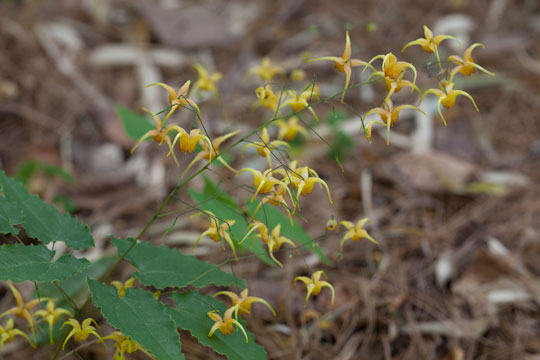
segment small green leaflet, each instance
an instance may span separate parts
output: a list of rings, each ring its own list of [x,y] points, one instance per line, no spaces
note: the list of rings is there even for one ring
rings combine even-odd
[[[6,200],[16,205],[19,210],[23,213],[24,217],[22,225],[29,237],[35,238],[45,244],[56,241],[64,241],[68,247],[75,249],[86,249],[94,246],[94,241],[87,226],[81,223],[75,218],[67,214],[62,214],[54,207],[41,200],[37,195],[29,194],[23,184],[7,176],[4,171],[0,170],[0,188],[1,188]]]
[[[123,298],[119,297],[116,289],[94,280],[88,279],[88,285],[91,292],[94,305],[100,308],[103,315],[111,325],[140,344],[158,360],[183,360],[184,356],[181,351],[180,338],[175,324],[168,311],[168,307],[155,299],[152,294],[141,289],[128,289]]]
[[[154,127],[147,119],[147,117],[138,114],[128,109],[118,105],[119,106],[115,106],[115,110],[118,115],[121,119],[122,123],[127,135],[133,139],[137,140],[143,136],[147,131],[154,129]]]
[[[23,214],[21,210],[14,204],[10,202],[3,197],[0,196],[0,234],[6,234],[10,233],[16,236],[19,232],[19,229],[12,226],[23,223]]]
[[[87,259],[78,259],[69,254],[61,256],[56,262],[51,262],[56,252],[48,249],[43,245],[33,245],[27,246],[20,244],[13,244],[9,245],[0,245],[0,281],[4,281],[11,280],[15,282],[32,281],[36,281],[49,282],[57,280],[64,280],[85,269],[91,264]]]
[[[139,271],[134,274],[145,286],[153,286],[158,289],[164,289],[168,287],[177,287],[182,288],[188,285],[196,287],[203,287],[212,284],[220,286],[237,286],[245,288],[245,281],[236,277],[232,274],[224,272],[217,266],[210,263],[198,260],[196,257],[182,254],[178,250],[169,248],[165,246],[156,246],[146,243],[137,243],[125,257]],[[112,243],[118,250],[119,256],[125,253],[134,239],[120,239],[112,238]]]
[[[219,314],[222,318],[227,307],[223,304],[211,296],[201,294],[195,291],[186,293],[175,293],[171,297],[176,305],[176,309],[170,309],[170,312],[178,327],[184,330],[189,330],[192,336],[198,339],[201,344],[213,348],[214,351],[225,356],[230,360],[260,360],[267,359],[267,355],[263,347],[257,344],[252,333],[248,331],[243,320],[239,319],[246,330],[248,337],[248,344],[241,331],[235,328],[235,332],[226,336],[217,331],[209,338],[208,333],[215,322],[206,314],[210,311],[217,310]]]

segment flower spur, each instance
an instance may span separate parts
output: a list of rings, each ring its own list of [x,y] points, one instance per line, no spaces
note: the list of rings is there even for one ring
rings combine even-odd
[[[64,349],[66,344],[69,339],[73,336],[75,341],[80,342],[85,341],[89,336],[91,334],[97,337],[100,342],[107,348],[108,348],[103,339],[96,331],[96,327],[99,328],[99,326],[96,321],[92,318],[88,318],[82,321],[82,325],[77,319],[71,318],[62,325],[61,329],[67,324],[72,326],[72,330],[68,334],[61,348]],[[92,321],[97,327],[92,326]]]
[[[267,82],[272,80],[278,74],[284,74],[285,70],[281,67],[272,65],[269,57],[264,57],[261,62],[261,65],[252,67],[248,72],[248,74],[252,74],[259,75],[262,81]]]
[[[260,141],[251,143],[244,146],[241,152],[241,155],[248,147],[255,147],[259,155],[266,158],[268,162],[269,168],[272,168],[271,155],[272,151],[281,146],[283,146],[290,150],[290,146],[287,142],[280,140],[275,140],[271,141],[266,127],[264,127],[260,136]]]
[[[27,339],[27,340],[32,347],[35,348],[35,346],[30,339],[25,333],[18,329],[14,328],[14,322],[12,318],[9,318],[3,327],[0,324],[0,351],[4,344],[12,341],[15,336],[22,336]]]
[[[296,116],[291,116],[285,121],[278,119],[273,122],[278,128],[278,134],[277,138],[281,140],[282,139],[286,141],[291,141],[295,139],[298,133],[302,134],[305,139],[310,139],[309,132],[303,126],[299,124],[299,118]]]
[[[195,83],[193,87],[193,91],[196,91],[198,89],[211,92],[217,99],[219,96],[218,89],[216,83],[222,78],[222,74],[218,72],[213,74],[209,76],[207,71],[200,63],[196,63],[193,65],[197,72],[199,77]]]
[[[192,100],[187,98],[187,96],[191,82],[192,81],[188,80],[180,87],[178,91],[176,91],[170,86],[166,84],[159,82],[150,84],[144,87],[148,87],[156,85],[161,87],[167,90],[169,94],[169,101],[171,108],[165,118],[164,123],[176,110],[188,105],[195,109],[197,113],[199,121],[201,115],[200,110],[196,103]]]
[[[230,246],[233,253],[235,259],[238,261],[238,257],[237,257],[234,243],[229,233],[232,226],[237,222],[234,220],[225,220],[220,224],[219,220],[213,213],[209,211],[205,211],[204,213],[202,212],[196,214],[193,216],[204,214],[210,217],[210,224],[208,228],[204,232],[200,234],[196,241],[194,245],[195,248],[202,237],[207,236],[215,242],[219,242],[223,240]]]
[[[419,38],[406,44],[402,49],[401,52],[404,52],[408,47],[417,45],[422,47],[425,52],[431,53],[435,53],[438,65],[442,68],[440,57],[438,51],[438,47],[442,41],[450,39],[456,40],[461,47],[460,41],[456,37],[448,35],[438,35],[434,37],[432,31],[424,24],[424,38]]]
[[[49,338],[51,345],[53,342],[53,325],[57,323],[61,315],[73,316],[71,312],[65,309],[61,308],[55,308],[53,300],[49,299],[47,303],[46,310],[40,310],[36,311],[33,315],[35,317],[42,317],[46,321],[49,326]]]
[[[351,47],[350,42],[349,31],[346,31],[346,42],[344,51],[341,57],[323,57],[307,60],[311,62],[323,60],[334,61],[335,63],[334,65],[337,70],[346,74],[346,80],[344,88],[341,99],[341,103],[343,103],[344,97],[350,81],[352,73],[352,67],[365,66],[369,65],[367,63],[358,59],[351,59]]]
[[[468,76],[476,72],[477,69],[489,75],[494,76],[495,74],[489,71],[477,64],[474,60],[471,55],[472,52],[475,48],[480,47],[484,48],[485,46],[480,43],[475,43],[466,49],[462,58],[458,56],[452,55],[447,59],[453,62],[457,65],[452,69],[449,79],[450,82],[452,82],[455,75],[458,73]]]
[[[310,278],[303,276],[296,277],[294,280],[294,284],[297,281],[303,281],[307,288],[307,293],[304,307],[306,307],[308,299],[312,295],[316,296],[320,293],[323,287],[327,287],[331,290],[332,296],[331,301],[332,305],[334,302],[335,292],[333,286],[329,282],[320,280],[322,274],[326,279],[327,277],[324,271],[320,270],[313,273]]]
[[[347,232],[342,239],[340,245],[340,252],[343,253],[343,246],[346,240],[350,239],[355,242],[359,241],[364,238],[366,238],[375,244],[379,243],[372,237],[367,232],[364,228],[365,224],[371,220],[367,217],[360,220],[355,224],[349,221],[340,221],[338,225],[338,231],[341,226],[345,227],[348,231]]]

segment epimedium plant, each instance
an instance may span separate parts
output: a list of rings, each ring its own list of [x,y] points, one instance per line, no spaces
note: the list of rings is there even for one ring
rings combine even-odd
[[[149,221],[135,238],[122,239],[111,237],[111,245],[117,249],[118,256],[104,258],[92,264],[87,258],[66,254],[57,257],[54,245],[60,241],[71,250],[88,250],[95,246],[90,229],[69,214],[64,214],[27,191],[24,185],[0,170],[0,232],[13,241],[0,245],[0,277],[15,300],[16,306],[0,311],[0,348],[20,336],[32,346],[48,343],[56,344],[52,354],[53,360],[97,342],[114,348],[114,359],[124,359],[125,355],[138,351],[158,360],[184,359],[178,329],[186,330],[203,345],[230,359],[266,359],[266,353],[245,325],[253,304],[262,304],[275,316],[275,311],[265,299],[249,294],[246,282],[221,268],[224,264],[237,262],[248,256],[255,256],[270,266],[284,266],[276,255],[283,251],[300,255],[300,250],[314,252],[326,265],[331,262],[299,222],[301,205],[317,187],[328,194],[328,202],[332,204],[331,190],[315,169],[300,164],[290,157],[290,142],[300,136],[307,142],[315,131],[302,118],[308,109],[310,121],[320,122],[314,106],[337,98],[344,104],[346,90],[363,84],[351,84],[353,67],[372,70],[368,83],[383,80],[386,91],[381,105],[366,112],[359,122],[370,142],[374,125],[385,126],[389,143],[391,130],[403,108],[419,111],[418,104],[402,104],[394,107],[392,98],[405,87],[420,94],[420,101],[428,94],[436,95],[439,115],[446,126],[441,108],[453,108],[458,94],[469,98],[477,110],[474,100],[466,91],[456,89],[454,79],[457,74],[468,76],[478,70],[493,76],[470,56],[473,50],[484,45],[474,44],[464,51],[463,57],[452,55],[447,60],[453,67],[443,67],[438,48],[443,40],[458,41],[449,35],[433,35],[429,27],[424,27],[424,37],[406,44],[403,50],[416,45],[434,55],[444,77],[439,83],[439,88],[421,91],[416,83],[417,71],[413,64],[398,60],[393,53],[377,55],[368,62],[352,58],[351,41],[347,30],[344,52],[341,57],[320,57],[307,62],[332,61],[339,72],[345,73],[344,91],[321,100],[319,85],[313,80],[302,88],[276,91],[267,82],[255,90],[256,101],[253,107],[267,109],[271,117],[248,134],[237,140],[238,130],[212,139],[204,127],[204,116],[193,94],[207,91],[219,103],[218,83],[221,73],[210,74],[200,63],[194,65],[199,77],[190,92],[191,80],[186,81],[178,90],[164,83],[150,84],[163,88],[168,94],[170,107],[157,113],[144,109],[152,116],[153,126],[145,117],[119,106],[117,110],[128,135],[137,140],[132,152],[146,140],[167,144],[168,154],[180,166],[176,152],[196,154],[178,177],[178,182]],[[224,250],[232,254],[231,260],[215,265],[164,245],[153,245],[142,238],[178,192],[185,189],[196,204],[168,215],[177,215],[168,231],[174,227],[177,218],[188,214],[207,221],[195,245],[205,237],[222,244]],[[203,177],[203,189],[187,188],[191,181],[209,171],[214,164],[224,166],[234,179],[243,172],[253,177],[250,198],[244,203],[229,195],[207,177]],[[340,255],[347,240],[377,242],[364,227],[370,223],[368,218],[335,221],[333,217],[327,224],[327,231],[347,229],[340,242]],[[328,290],[333,305],[335,295],[334,288],[323,270],[314,270],[309,276],[296,276],[294,282],[303,282],[306,288],[305,307],[312,296]],[[267,165],[266,169],[245,168],[237,170],[223,157],[244,143],[242,151],[254,148]],[[286,70],[264,57],[261,65],[249,70],[249,74],[259,76],[264,83],[286,75]],[[188,129],[172,122],[172,116],[180,110],[191,110],[198,126]],[[111,274],[124,262],[128,262],[137,270],[127,279],[110,281]],[[14,283],[34,281],[36,289],[35,298],[25,300]],[[100,329],[96,309],[114,330],[107,335]],[[304,82],[305,74],[302,69],[294,69],[289,76],[293,82]],[[210,296],[205,287],[231,287],[237,291],[221,290]],[[378,115],[380,120],[363,121],[370,114]],[[25,242],[18,236],[22,228],[26,233]],[[381,59],[380,71],[372,64]]]

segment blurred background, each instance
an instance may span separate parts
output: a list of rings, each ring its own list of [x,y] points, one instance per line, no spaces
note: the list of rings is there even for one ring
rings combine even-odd
[[[474,97],[480,112],[464,97],[459,97],[455,107],[445,112],[446,128],[438,116],[434,96],[427,96],[422,104],[425,116],[406,111],[392,130],[388,147],[384,132],[374,132],[371,145],[365,138],[359,116],[383,101],[385,90],[380,82],[348,90],[344,106],[335,99],[316,107],[321,123],[313,123],[312,142],[296,141],[292,156],[315,169],[330,187],[334,204],[330,207],[325,192],[317,189],[302,202],[301,223],[333,263],[323,266],[315,255],[289,256],[288,250],[279,254],[284,268],[270,267],[251,256],[233,264],[235,274],[247,280],[251,295],[263,297],[279,312],[277,318],[255,305],[247,325],[272,359],[540,359],[540,119],[540,4],[537,0],[345,1],[292,0],[288,1],[182,1],[178,0],[144,1],[98,0],[19,1],[1,0],[0,13],[0,168],[24,181],[28,188],[64,211],[71,212],[90,225],[98,247],[86,256],[95,259],[114,253],[107,236],[135,236],[149,220],[191,158],[180,158],[180,172],[164,148],[145,143],[130,155],[134,140],[127,136],[115,108],[119,105],[137,112],[144,106],[156,112],[167,106],[167,93],[159,87],[143,88],[159,80],[178,89],[186,80],[196,81],[195,61],[204,65],[211,73],[221,71],[219,106],[212,97],[195,94],[206,127],[213,138],[235,129],[248,132],[271,116],[261,109],[252,110],[256,88],[264,82],[246,73],[266,56],[289,72],[303,68],[306,79],[298,85],[283,77],[273,88],[302,88],[314,78],[324,98],[342,91],[345,77],[328,62],[306,63],[308,56],[340,56],[344,48],[346,28],[350,30],[353,57],[366,61],[389,52],[416,65],[421,89],[436,88],[441,75],[430,64],[434,59],[416,46],[400,52],[405,43],[423,36],[423,24],[438,34],[452,34],[466,47],[478,41],[487,47],[473,50],[474,60],[497,76],[478,73],[457,83]],[[195,250],[191,247],[201,230],[188,216],[178,218],[171,231],[164,235],[176,218],[161,217],[143,240],[173,246],[218,264],[232,255],[207,241]],[[342,234],[329,233],[324,225],[332,215],[338,220],[355,221],[368,215],[374,222],[367,230],[381,243],[379,247],[367,241],[345,243],[344,256],[337,256]],[[304,288],[292,284],[295,276],[309,274],[315,269],[324,269],[337,292],[334,306],[324,291],[303,309]],[[41,359],[51,353],[47,346],[34,351],[21,342],[3,351],[1,359]],[[182,331],[183,349],[188,359],[221,359]],[[233,191],[232,174],[219,167],[209,175],[223,182],[234,197],[249,198],[249,194]],[[259,166],[261,160],[249,153],[231,158],[233,167]],[[83,359],[98,359],[112,356],[96,345],[80,351]],[[447,40],[441,48],[442,58],[463,52]],[[185,190],[167,208],[173,212],[190,200]],[[114,277],[125,280],[134,269],[125,265]],[[413,95],[399,93],[396,103],[418,101]],[[176,112],[178,123],[194,121],[188,112]],[[352,80],[357,84],[368,79],[355,67]],[[12,299],[1,291],[0,303],[7,307]],[[33,291],[33,284],[27,284],[27,295]],[[311,124],[310,113],[302,117]]]

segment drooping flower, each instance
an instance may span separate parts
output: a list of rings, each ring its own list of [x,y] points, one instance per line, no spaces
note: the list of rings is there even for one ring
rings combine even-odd
[[[294,226],[292,215],[295,211],[295,202],[287,186],[280,184],[276,184],[270,191],[270,192],[265,195],[257,206],[255,210],[252,215],[250,220],[254,218],[258,212],[262,205],[267,204],[267,203],[273,206],[283,206],[287,212],[291,225]],[[288,192],[290,197],[293,204],[292,210],[288,205],[286,201],[286,195]]]
[[[232,315],[238,308],[234,306],[225,311],[223,319],[217,312],[217,310],[212,310],[206,314],[215,322],[209,331],[208,336],[210,337],[214,334],[216,330],[219,330],[222,334],[227,335],[234,333],[234,324],[241,330],[245,337],[247,344],[248,342],[248,337],[246,332],[244,328],[239,321],[233,318]]]
[[[471,100],[477,112],[480,112],[474,100],[471,95],[466,92],[462,90],[454,90],[455,83],[446,80],[442,80],[440,85],[440,89],[429,89],[425,92],[423,96],[429,93],[434,94],[438,99],[437,105],[439,114],[445,126],[447,125],[444,117],[442,114],[441,105],[447,108],[451,108],[455,105],[456,97],[460,95],[464,96]]]
[[[99,328],[99,326],[96,321],[92,318],[88,318],[82,321],[82,325],[77,319],[71,318],[62,325],[61,329],[67,324],[72,326],[72,330],[68,334],[63,344],[62,349],[64,349],[66,344],[69,339],[73,336],[75,341],[80,342],[85,341],[89,336],[91,334],[97,337],[102,344],[107,348],[107,346],[104,342],[102,338],[96,331],[96,327]],[[92,326],[92,321],[97,327]]]
[[[194,90],[198,89],[211,92],[217,97],[218,95],[218,90],[216,84],[222,77],[222,73],[215,73],[209,76],[207,70],[199,63],[195,63],[194,66],[198,74],[199,78],[195,83],[193,87]]]
[[[180,151],[184,153],[193,153],[197,144],[202,142],[206,144],[208,148],[212,148],[212,143],[208,137],[203,134],[200,129],[192,129],[189,133],[181,127],[177,134],[172,143],[173,148],[177,141],[179,142]],[[171,152],[173,151],[171,147]]]
[[[307,108],[312,114],[317,121],[319,121],[319,119],[309,102],[313,99],[318,99],[319,94],[318,90],[318,86],[308,86],[299,96],[295,90],[288,90],[289,99],[286,100],[280,107],[290,106],[294,112],[298,112],[302,111]]]
[[[230,246],[234,256],[238,262],[238,259],[236,254],[235,247],[234,243],[229,233],[232,226],[237,222],[234,220],[224,220],[220,225],[220,220],[210,211],[203,212],[210,217],[210,225],[207,230],[200,234],[195,243],[195,248],[202,237],[207,236],[215,242],[219,242],[223,240]],[[195,215],[196,216],[204,213],[200,213]]]
[[[188,80],[181,86],[177,92],[170,86],[166,84],[160,82],[151,84],[146,86],[147,87],[156,85],[161,87],[167,90],[169,94],[169,101],[171,108],[164,120],[165,122],[176,110],[188,105],[192,108],[196,110],[200,121],[200,110],[196,103],[192,100],[187,98],[187,96],[191,82],[192,81]]]
[[[290,245],[296,249],[296,244],[291,240],[281,235],[281,224],[279,224],[271,230],[270,236],[266,243],[268,248],[269,254],[273,261],[277,263],[280,267],[284,266],[274,257],[274,251],[281,249],[282,245],[286,243]]]
[[[320,280],[322,274],[326,279],[327,277],[324,271],[320,270],[313,273],[311,278],[303,276],[296,277],[294,280],[295,284],[297,280],[304,282],[307,288],[307,293],[305,301],[305,307],[307,306],[307,302],[310,296],[312,295],[316,296],[320,293],[323,287],[327,287],[330,288],[332,295],[331,303],[333,304],[335,295],[333,286],[326,281]]]
[[[269,57],[264,57],[262,60],[261,65],[252,67],[248,72],[248,74],[254,74],[259,76],[263,80],[261,81],[267,82],[273,80],[276,75],[280,74],[284,74],[285,72],[283,68],[279,66],[272,65]]]
[[[245,149],[251,147],[255,147],[259,155],[266,158],[268,162],[269,168],[272,168],[271,155],[274,150],[279,147],[283,146],[290,150],[290,146],[287,142],[280,140],[275,140],[271,141],[266,127],[264,127],[261,132],[260,139],[262,140],[245,145],[240,153],[243,153]]]
[[[391,100],[387,99],[384,105],[384,108],[375,108],[370,110],[365,114],[364,118],[373,113],[379,114],[381,121],[373,120],[369,121],[365,126],[366,134],[366,138],[371,142],[372,126],[375,124],[379,124],[387,128],[387,144],[389,144],[390,127],[394,125],[397,121],[399,116],[399,112],[406,108],[413,109],[419,111],[423,113],[417,106],[409,105],[401,105],[394,108]]]
[[[13,315],[17,317],[26,319],[31,328],[32,334],[36,333],[35,332],[35,326],[32,314],[31,313],[32,308],[39,304],[41,302],[50,300],[50,298],[43,298],[30,300],[26,304],[23,300],[19,292],[14,286],[11,282],[7,282],[7,286],[8,285],[15,299],[17,306],[14,307],[0,314],[0,318],[9,315]]]
[[[378,244],[378,242],[372,237],[367,232],[364,228],[365,224],[370,221],[367,217],[360,220],[355,224],[349,221],[340,221],[338,227],[338,231],[340,226],[346,227],[347,232],[344,236],[341,241],[340,247],[340,251],[343,252],[343,246],[346,240],[350,239],[355,242],[359,241],[364,238],[366,238],[373,243]]]
[[[476,72],[477,69],[489,75],[495,76],[495,74],[486,70],[475,62],[471,55],[472,52],[475,48],[480,47],[484,48],[485,46],[480,43],[475,43],[466,49],[462,58],[458,56],[453,55],[449,56],[448,60],[453,61],[456,65],[452,70],[449,79],[450,82],[452,82],[455,75],[458,73],[468,76]]]
[[[113,360],[125,360],[125,354],[130,354],[136,351],[142,351],[146,355],[152,359],[151,354],[135,341],[130,338],[131,337],[125,335],[118,331],[113,331],[110,335],[103,337],[103,340],[108,340],[110,339],[115,341],[114,347],[116,348],[114,355]]]
[[[260,87],[256,89],[255,93],[259,101],[255,103],[253,107],[254,109],[260,105],[274,112],[277,111],[279,103],[279,98],[281,93],[275,94],[272,89],[271,85],[265,85],[264,87]]]
[[[424,51],[430,53],[435,53],[438,64],[442,67],[438,51],[438,47],[442,41],[450,39],[456,40],[459,44],[459,40],[456,37],[448,35],[438,35],[434,37],[432,31],[428,27],[424,25],[424,38],[419,38],[415,40],[408,43],[403,47],[402,52],[410,46],[414,46],[416,45],[421,46]]]
[[[333,214],[327,222],[326,226],[329,231],[331,231],[335,230],[337,225],[334,215]]]
[[[230,291],[221,291],[214,294],[214,297],[221,295],[227,296],[231,299],[233,307],[236,307],[236,316],[244,314],[249,314],[252,304],[257,302],[266,305],[270,309],[274,316],[276,316],[276,313],[267,301],[261,298],[252,296],[248,296],[248,289],[244,289],[239,296],[235,293]]]
[[[329,188],[325,181],[320,178],[314,170],[306,166],[300,167],[297,168],[297,162],[293,160],[287,169],[278,169],[273,171],[276,173],[280,173],[283,177],[282,181],[286,184],[290,184],[297,190],[297,194],[296,198],[299,199],[300,195],[306,196],[312,192],[315,184],[318,183],[321,189],[324,187],[327,191],[328,196],[330,203],[333,203],[330,194]]]
[[[346,31],[346,42],[344,51],[341,57],[322,57],[314,59],[310,59],[309,62],[324,60],[333,61],[336,63],[334,65],[337,70],[346,74],[346,80],[343,92],[341,99],[341,103],[343,103],[345,93],[349,85],[351,77],[352,71],[351,67],[365,66],[368,64],[363,61],[356,59],[351,59],[351,49],[349,33],[350,32]]]
[[[237,175],[241,174],[242,172],[247,171],[253,175],[254,179],[254,185],[255,191],[254,195],[251,200],[252,203],[258,194],[264,194],[268,193],[273,189],[275,185],[280,185],[284,186],[287,191],[289,191],[287,185],[282,181],[274,177],[272,169],[268,169],[261,173],[260,171],[250,168],[245,168],[238,171]]]
[[[304,80],[306,75],[304,70],[300,69],[295,69],[291,72],[290,76],[291,80],[295,82],[300,82]]]
[[[287,141],[291,141],[294,140],[298,133],[302,134],[306,139],[310,138],[309,132],[305,129],[306,128],[299,123],[299,118],[296,116],[291,116],[285,121],[279,119],[274,121],[273,123],[278,126],[279,130],[278,135],[278,139],[283,139]]]
[[[50,343],[53,344],[53,325],[57,323],[61,315],[74,316],[71,312],[65,309],[61,308],[55,308],[53,300],[48,300],[46,307],[46,310],[40,310],[36,311],[33,315],[35,317],[42,317],[46,321],[49,326]]]
[[[0,350],[2,349],[3,345],[12,341],[15,336],[21,336],[25,337],[31,346],[35,349],[35,346],[30,339],[25,333],[18,329],[14,328],[14,322],[12,318],[9,318],[5,324],[4,327],[0,326]]]

